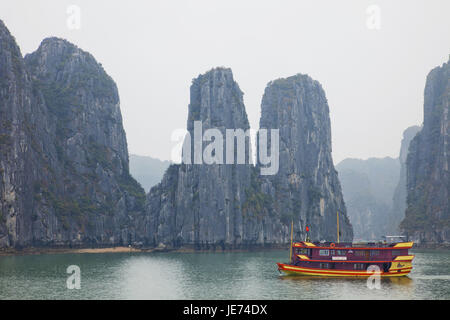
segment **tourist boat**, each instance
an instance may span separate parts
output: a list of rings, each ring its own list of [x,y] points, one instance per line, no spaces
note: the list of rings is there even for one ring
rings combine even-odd
[[[413,242],[405,242],[389,243],[385,242],[373,243],[339,243],[339,230],[337,243],[327,242],[311,242],[307,241],[295,242],[292,241],[292,229],[291,231],[291,237],[290,258],[289,263],[277,263],[279,271],[289,275],[327,276],[328,277],[368,277],[376,273],[383,277],[396,277],[408,275],[412,269],[412,263],[414,256],[408,253],[409,249],[413,247]]]

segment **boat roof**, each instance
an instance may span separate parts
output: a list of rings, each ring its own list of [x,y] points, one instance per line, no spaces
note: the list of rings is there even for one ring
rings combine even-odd
[[[406,236],[400,235],[391,235],[387,236],[382,236],[385,238],[406,238]]]
[[[408,249],[413,246],[413,242],[396,242],[392,243],[380,242],[343,242],[339,243],[327,242],[310,242],[302,241],[293,243],[293,247],[311,248],[330,249]]]

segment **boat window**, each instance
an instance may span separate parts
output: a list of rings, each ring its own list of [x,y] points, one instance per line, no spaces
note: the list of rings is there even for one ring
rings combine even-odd
[[[320,263],[320,268],[323,269],[328,269],[329,268],[329,264],[327,263]]]
[[[330,250],[330,254],[333,255],[335,255],[335,250]]]
[[[328,256],[329,254],[329,250],[327,249],[322,249],[324,250],[319,250],[319,255],[322,256]]]
[[[365,256],[366,256],[367,251],[365,250],[356,250],[355,253],[356,256],[362,256],[360,257]]]
[[[402,255],[402,251],[400,250],[392,250],[392,256],[397,256]]]
[[[337,254],[338,255],[345,256],[347,252],[346,250],[336,250]]]
[[[379,256],[380,252],[379,250],[371,250],[370,253],[371,256]]]
[[[364,270],[365,268],[364,269],[364,264],[360,263],[355,263],[354,266],[354,270]]]
[[[309,250],[311,250],[306,248],[302,248],[299,250],[299,254],[309,255]]]

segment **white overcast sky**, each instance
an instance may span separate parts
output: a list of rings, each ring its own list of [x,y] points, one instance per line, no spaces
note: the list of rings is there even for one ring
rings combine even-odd
[[[421,124],[423,119],[423,93],[426,76],[431,69],[447,61],[450,53],[450,0],[407,1],[393,0],[314,1],[246,0],[150,0],[145,1],[55,0],[0,0],[0,16],[16,39],[24,55],[35,50],[45,37],[54,36],[65,38],[93,55],[117,83],[121,100],[121,107],[130,152],[169,160],[174,143],[170,141],[172,130],[186,127],[189,87],[193,78],[217,66],[230,67],[244,94],[244,100],[252,129],[258,129],[261,99],[266,85],[271,80],[300,73],[308,74],[322,84],[329,102],[332,129],[333,155],[335,164],[347,157],[360,158],[398,156],[403,130],[412,125]],[[67,27],[68,5],[77,5],[81,10],[81,28],[73,31]],[[369,29],[367,7],[377,5],[380,10],[380,29]]]

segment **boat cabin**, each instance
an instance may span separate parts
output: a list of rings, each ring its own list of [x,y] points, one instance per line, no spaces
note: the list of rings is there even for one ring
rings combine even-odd
[[[328,242],[322,243],[301,241],[292,244],[291,259],[289,265],[293,267],[298,267],[298,272],[303,273],[321,275],[342,275],[365,276],[371,275],[366,272],[371,265],[373,270],[380,270],[382,275],[404,275],[410,272],[414,256],[409,254],[409,250],[413,244],[412,242],[389,243],[384,242],[380,243],[334,243]],[[279,266],[284,264],[278,264],[280,270],[285,271]],[[286,271],[295,271],[295,269],[288,270]]]

